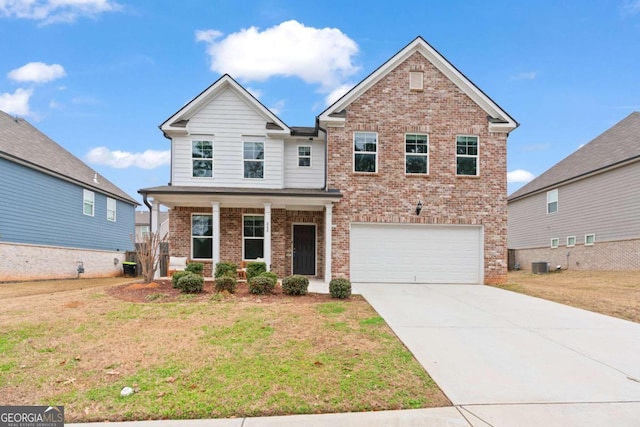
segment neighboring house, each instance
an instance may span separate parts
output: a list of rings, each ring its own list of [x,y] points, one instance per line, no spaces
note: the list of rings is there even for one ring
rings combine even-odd
[[[150,215],[150,211],[141,211],[135,210],[135,229],[136,243],[141,242],[145,235],[149,233],[151,229]],[[160,211],[158,220],[160,235],[161,237],[168,236],[169,232],[169,213],[166,211]]]
[[[525,269],[530,269],[533,262],[548,262],[552,268],[591,270],[640,270],[640,112],[635,112],[575,152],[508,197],[508,247],[515,252],[514,263]]]
[[[77,277],[80,265],[85,269],[82,277],[114,276],[121,273],[126,251],[134,249],[131,237],[134,231],[134,213],[136,201],[23,119],[0,112],[0,230],[0,281],[63,278]]]
[[[518,126],[513,119],[419,36],[318,116],[314,127],[289,127],[226,74],[159,126],[172,143],[171,185],[138,190],[146,198],[153,199],[154,211],[161,205],[170,207],[170,253],[204,262],[207,275],[216,262],[263,259],[277,275],[303,274],[329,281],[333,277],[348,277],[355,282],[476,283],[505,281],[507,268],[506,225],[506,144],[508,133]]]

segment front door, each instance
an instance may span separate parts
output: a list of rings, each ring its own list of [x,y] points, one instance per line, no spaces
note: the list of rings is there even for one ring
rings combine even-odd
[[[308,275],[315,275],[316,263],[316,246],[315,242],[316,238],[316,225],[293,225],[293,274]]]

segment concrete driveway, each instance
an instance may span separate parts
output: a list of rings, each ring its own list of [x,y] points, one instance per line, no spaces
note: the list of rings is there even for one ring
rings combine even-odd
[[[472,426],[621,426],[640,426],[640,324],[630,322],[487,286],[468,285],[356,284],[353,291],[360,292],[387,322]]]

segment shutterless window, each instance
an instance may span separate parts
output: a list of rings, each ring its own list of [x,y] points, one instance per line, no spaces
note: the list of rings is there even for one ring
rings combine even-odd
[[[559,238],[552,238],[551,241],[551,248],[558,248],[559,246]]]
[[[107,220],[110,221],[115,222],[116,220],[116,200],[111,198],[107,198]]]
[[[406,174],[428,174],[428,135],[418,134],[405,134],[405,170]]]
[[[571,247],[575,246],[576,242],[576,237],[574,236],[568,236],[567,239],[567,247]]]
[[[87,190],[83,190],[83,214],[89,216],[94,216],[95,204],[95,197],[94,192]]]
[[[243,148],[244,170],[244,178],[260,179],[264,177],[264,142],[244,142]]]
[[[192,177],[213,177],[213,141],[199,141],[192,141]]]
[[[259,258],[264,258],[264,216],[260,215],[245,215],[243,218],[243,259],[247,260]]]
[[[478,136],[456,136],[456,174],[466,176],[478,176]]]
[[[555,190],[548,191],[547,194],[547,213],[549,214],[554,213],[558,211],[558,189],[553,189]]]
[[[377,133],[373,132],[354,132],[354,172],[377,172]]]
[[[311,146],[298,146],[298,166],[301,167],[310,167],[311,165]]]
[[[192,215],[192,259],[212,259],[212,247],[213,239],[212,230],[212,215]]]
[[[586,235],[585,236],[585,245],[590,246],[594,244],[595,242],[595,234],[588,234]]]

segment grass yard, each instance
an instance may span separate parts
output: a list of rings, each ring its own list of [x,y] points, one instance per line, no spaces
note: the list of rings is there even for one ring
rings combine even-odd
[[[565,271],[546,274],[533,274],[527,271],[517,271],[509,272],[507,284],[496,286],[501,288],[525,294],[600,313],[640,323],[640,271]]]
[[[196,297],[184,296],[168,302],[162,290],[151,290],[142,302],[125,301],[107,288],[94,288],[7,298],[0,285],[0,393],[4,405],[65,405],[66,422],[237,417],[433,407],[451,405],[448,400],[375,311],[358,295],[346,301],[331,299],[327,296],[276,297],[201,295]],[[127,398],[119,395],[124,386],[132,387],[136,392]]]

